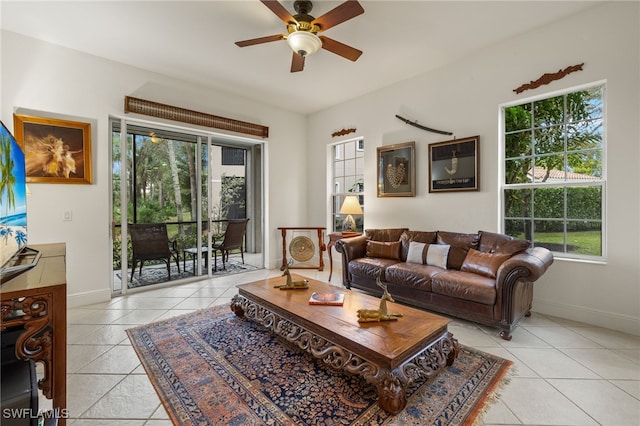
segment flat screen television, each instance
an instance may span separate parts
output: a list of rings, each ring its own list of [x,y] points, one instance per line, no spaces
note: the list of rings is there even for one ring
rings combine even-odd
[[[27,193],[25,163],[25,155],[20,146],[4,124],[0,120],[0,167],[2,174],[0,184],[0,274],[3,283],[10,276],[34,266],[38,262],[39,252],[27,247]]]

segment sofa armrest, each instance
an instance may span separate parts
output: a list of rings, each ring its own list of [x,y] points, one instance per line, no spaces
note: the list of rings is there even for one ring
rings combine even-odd
[[[335,246],[336,250],[342,255],[343,261],[347,262],[354,259],[365,257],[366,253],[366,248],[367,238],[365,234],[360,236],[340,239],[341,240],[336,241]]]
[[[551,251],[542,247],[534,247],[513,256],[504,262],[497,271],[496,288],[499,297],[505,285],[512,284],[519,280],[530,282],[534,282],[545,273],[548,268],[553,262],[554,259]]]
[[[351,277],[348,271],[348,265],[351,260],[361,258],[366,256],[366,248],[368,239],[366,235],[359,235],[361,236],[339,239],[335,244],[336,251],[341,254],[342,266],[343,285],[347,288],[350,288]]]
[[[513,256],[502,264],[497,271],[496,286],[496,301],[494,314],[500,322],[502,328],[501,335],[505,340],[510,340],[510,331],[523,315],[529,315],[533,296],[532,287],[534,282],[542,276],[553,262],[554,258],[551,251],[542,247],[534,247]]]

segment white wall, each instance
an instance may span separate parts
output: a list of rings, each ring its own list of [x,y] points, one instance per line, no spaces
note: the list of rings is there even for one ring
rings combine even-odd
[[[637,2],[619,2],[597,6],[582,13],[477,53],[461,61],[312,115],[309,121],[309,158],[326,157],[326,145],[341,139],[330,137],[335,129],[354,126],[365,141],[365,228],[404,226],[419,230],[445,230],[469,232],[498,230],[499,199],[498,186],[499,151],[498,114],[500,104],[607,79],[607,234],[608,256],[606,264],[593,264],[557,259],[547,273],[535,284],[533,310],[540,312],[640,334],[640,223],[639,196],[640,192],[639,109],[640,83],[639,6]],[[416,129],[395,118],[395,113],[433,128],[452,131],[459,138],[480,134],[480,191],[460,193],[428,193],[428,144],[453,138]],[[417,172],[417,193],[415,198],[376,198],[376,147],[416,140]],[[545,86],[516,95],[513,89],[542,75],[583,62],[585,69]],[[327,221],[327,197],[316,196],[309,199],[309,213],[312,222]],[[326,179],[309,181],[308,194],[327,194]],[[326,176],[325,165],[309,162],[309,175]]]
[[[109,299],[110,241],[109,181],[110,177],[108,115],[123,115],[123,97],[130,95],[270,126],[270,137],[267,143],[268,207],[266,213],[267,267],[276,267],[280,251],[279,226],[329,225],[327,190],[325,163],[311,160],[326,157],[327,144],[343,139],[330,137],[336,129],[356,127],[358,131],[343,138],[362,136],[365,140],[365,227],[405,226],[423,230],[438,229],[470,232],[498,229],[498,105],[599,80],[607,79],[608,135],[607,233],[608,259],[606,264],[587,264],[558,259],[535,286],[533,310],[640,334],[640,165],[639,134],[640,62],[638,25],[640,14],[637,2],[609,3],[498,45],[456,63],[321,112],[304,117],[224,93],[192,86],[180,81],[3,31],[1,35],[1,88],[0,117],[10,130],[13,126],[12,114],[19,108],[93,122],[93,185],[30,184],[28,236],[31,244],[63,241],[67,243],[68,292],[70,306]],[[450,139],[410,127],[395,118],[397,113],[422,124],[454,132],[458,138],[480,134],[480,192],[428,194],[427,144]],[[377,198],[375,192],[376,174],[376,147],[414,140],[417,146],[417,195],[413,198]],[[583,62],[585,69],[546,86],[517,95],[511,90],[543,74]],[[71,208],[74,221],[63,222],[63,211]]]
[[[0,117],[9,129],[13,129],[13,112],[18,111],[37,111],[55,117],[92,122],[93,185],[47,184],[29,184],[31,194],[28,199],[28,244],[67,242],[67,270],[69,305],[74,306],[110,299],[111,253],[110,233],[111,217],[109,202],[111,197],[109,188],[111,167],[109,153],[111,142],[108,123],[109,115],[123,115],[124,97],[128,95],[269,126],[270,136],[266,144],[266,167],[268,174],[266,224],[267,266],[273,267],[281,254],[277,226],[296,226],[306,222],[306,181],[300,178],[290,179],[291,174],[298,177],[306,175],[304,162],[290,160],[306,158],[306,147],[299,142],[305,138],[306,117],[227,94],[192,86],[186,83],[2,30],[1,37],[1,93]],[[62,215],[65,210],[73,210],[73,220],[65,223]]]

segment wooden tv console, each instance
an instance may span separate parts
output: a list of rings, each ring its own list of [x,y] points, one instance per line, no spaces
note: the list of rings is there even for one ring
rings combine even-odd
[[[53,400],[53,413],[58,417],[59,425],[64,426],[68,412],[66,406],[66,351],[67,347],[66,330],[67,326],[66,315],[67,310],[66,289],[66,268],[65,264],[66,246],[62,243],[29,246],[42,253],[36,266],[2,282],[0,289],[1,303],[1,314],[0,331],[17,325],[25,328],[16,343],[16,356],[21,359],[28,359],[44,364],[44,377],[37,383],[46,398]]]
[[[285,277],[277,277],[238,286],[239,292],[232,300],[231,310],[241,317],[245,317],[261,324],[271,331],[325,362],[336,369],[359,375],[377,388],[379,406],[391,414],[398,414],[406,405],[406,393],[409,384],[415,380],[433,377],[446,365],[450,366],[458,355],[460,345],[447,329],[449,319],[410,307],[396,304],[391,304],[388,311],[404,315],[396,321],[358,323],[357,313],[358,309],[378,309],[380,299],[361,293],[340,288],[309,278],[309,289],[282,290],[273,287],[284,284]],[[336,292],[345,293],[344,306],[309,305],[308,301],[312,292]],[[291,274],[294,281],[305,278]]]

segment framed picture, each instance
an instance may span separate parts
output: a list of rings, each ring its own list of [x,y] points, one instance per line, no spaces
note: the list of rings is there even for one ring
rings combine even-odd
[[[387,146],[377,148],[378,180],[377,197],[414,197],[416,192],[415,185],[415,142],[408,142],[406,143],[398,144]]]
[[[89,123],[14,114],[14,134],[25,154],[26,182],[45,183],[92,184],[91,128]]]
[[[464,191],[479,191],[479,180],[478,176],[479,164],[479,136],[474,136],[466,138],[436,143],[429,145],[429,173],[430,179],[429,192]]]

